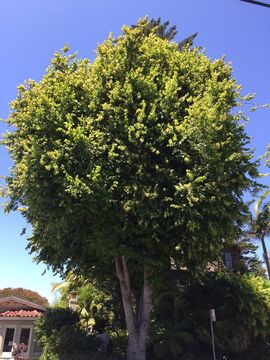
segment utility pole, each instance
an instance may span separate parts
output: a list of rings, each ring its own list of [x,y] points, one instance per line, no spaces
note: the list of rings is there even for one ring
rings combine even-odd
[[[212,347],[213,355],[213,360],[216,360],[215,342],[214,335],[213,322],[217,321],[216,320],[215,309],[210,309],[209,314],[211,330]]]

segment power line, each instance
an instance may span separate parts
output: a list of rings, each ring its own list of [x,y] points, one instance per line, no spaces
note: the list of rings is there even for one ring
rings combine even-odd
[[[270,8],[270,4],[259,1],[253,0],[239,0],[241,1],[256,5],[258,5]]]

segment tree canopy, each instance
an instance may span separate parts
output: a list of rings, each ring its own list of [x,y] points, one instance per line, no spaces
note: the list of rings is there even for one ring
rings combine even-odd
[[[92,264],[102,257],[109,257],[113,254],[124,254],[139,261],[172,257],[189,266],[203,263],[216,250],[222,239],[231,235],[245,208],[242,199],[243,192],[250,189],[257,172],[251,160],[252,154],[247,148],[248,139],[238,116],[230,112],[239,99],[239,87],[231,77],[231,67],[221,59],[212,62],[197,49],[179,52],[176,44],[160,38],[152,32],[147,36],[142,32],[149,22],[142,20],[136,28],[123,27],[123,35],[116,40],[111,36],[97,50],[97,56],[93,64],[64,54],[56,53],[51,65],[40,83],[32,81],[20,86],[17,99],[11,104],[13,110],[7,122],[17,129],[5,137],[5,142],[15,163],[12,173],[8,180],[9,210],[24,204],[23,213],[33,225],[33,235],[29,242],[30,250],[38,252],[38,258],[57,268],[63,268],[64,264],[74,266]]]
[[[49,305],[47,298],[43,297],[38,293],[34,291],[28,289],[20,288],[2,288],[4,289],[0,289],[0,298],[12,296],[14,296],[25,299],[40,305],[45,306],[45,307]]]
[[[124,26],[122,35],[115,39],[112,35],[97,48],[97,54],[93,63],[67,54],[67,47],[60,53],[56,53],[51,65],[40,82],[30,81],[20,87],[7,122],[16,129],[7,135],[4,141],[15,163],[11,174],[7,179],[7,195],[10,200],[6,210],[14,210],[22,206],[22,213],[32,225],[33,232],[28,245],[29,250],[55,270],[88,273],[99,269],[110,268],[115,260],[124,300],[130,304],[125,308],[126,318],[128,310],[130,322],[135,321],[131,299],[131,283],[138,289],[144,284],[145,311],[150,315],[152,301],[149,281],[155,270],[170,266],[170,258],[178,266],[185,266],[195,274],[217,256],[226,238],[233,238],[247,209],[242,199],[243,193],[256,188],[257,167],[252,160],[252,152],[248,147],[249,140],[245,132],[241,114],[233,111],[241,99],[239,84],[231,77],[232,69],[222,58],[211,62],[202,51],[183,46],[180,52],[177,43],[161,37],[146,18],[133,27]],[[136,333],[138,327],[133,324],[129,329],[129,334]]]

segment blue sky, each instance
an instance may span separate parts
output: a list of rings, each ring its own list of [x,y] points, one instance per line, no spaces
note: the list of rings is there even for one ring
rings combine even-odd
[[[0,52],[0,118],[7,118],[9,111],[9,102],[16,97],[16,87],[26,79],[40,80],[49,64],[55,50],[60,50],[65,43],[69,44],[72,51],[78,51],[79,57],[94,59],[96,45],[106,39],[110,31],[118,35],[123,24],[135,24],[139,18],[147,15],[151,18],[161,17],[163,21],[169,20],[171,25],[176,25],[178,30],[177,40],[196,32],[199,33],[195,44],[206,49],[206,53],[212,60],[226,54],[226,60],[232,62],[234,70],[234,76],[243,87],[243,93],[257,93],[256,103],[261,104],[270,103],[270,73],[269,69],[270,59],[270,9],[252,5],[238,0],[101,0],[1,0],[0,5]],[[45,265],[36,265],[26,251],[26,236],[20,236],[21,229],[27,225],[18,212],[6,215],[0,210],[0,287],[25,287],[36,291],[52,300],[50,283],[59,279],[53,277],[50,271],[42,276]],[[269,140],[270,126],[270,109],[261,109],[254,113],[249,113],[250,121],[247,127],[247,132],[252,138],[252,145],[255,149],[255,157],[261,156],[265,151]],[[9,157],[4,148],[0,148],[0,175],[7,175],[11,164]],[[6,130],[5,123],[0,123],[0,134]],[[264,182],[270,186],[270,179],[265,177]],[[30,235],[31,229],[29,225],[26,232]],[[268,170],[262,167],[260,171],[265,172]]]

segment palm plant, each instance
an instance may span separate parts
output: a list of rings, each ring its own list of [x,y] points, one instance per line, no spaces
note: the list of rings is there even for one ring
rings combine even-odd
[[[96,279],[89,280],[82,276],[69,271],[69,273],[62,282],[53,284],[52,291],[60,291],[60,297],[58,300],[57,305],[61,307],[67,307],[71,289],[76,289],[78,297],[78,302],[76,310],[79,315],[82,328],[88,330],[101,325],[102,324],[112,325],[112,323],[115,319],[115,312],[113,298],[114,289],[112,282],[110,285],[110,290],[106,290],[104,286],[100,285]]]
[[[255,215],[251,222],[251,233],[252,237],[260,240],[262,245],[263,253],[263,257],[266,265],[268,277],[270,280],[270,264],[265,241],[265,237],[270,234],[270,201],[264,202],[265,198],[267,197],[270,192],[268,189],[257,201],[255,204]]]

